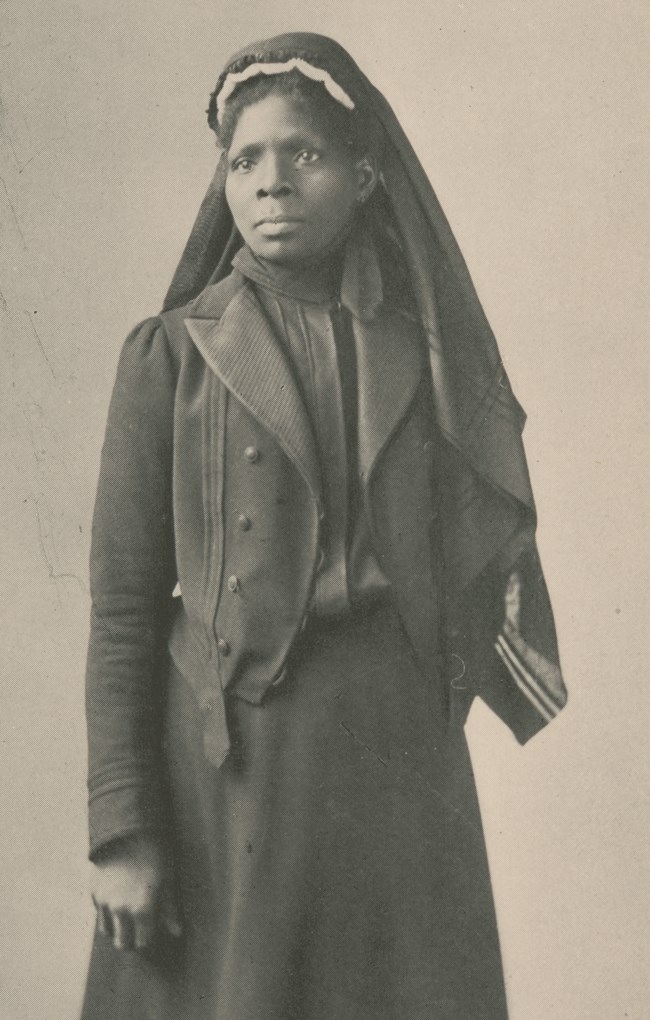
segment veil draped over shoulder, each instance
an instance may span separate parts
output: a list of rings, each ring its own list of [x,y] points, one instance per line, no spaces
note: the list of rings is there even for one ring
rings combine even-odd
[[[535,533],[535,509],[521,437],[525,416],[512,391],[494,337],[476,293],[462,255],[427,176],[390,105],[341,46],[330,38],[308,33],[291,33],[253,44],[240,51],[227,64],[212,95],[208,115],[213,126],[216,119],[216,99],[229,73],[242,71],[251,64],[282,62],[298,57],[327,72],[353,100],[356,111],[377,138],[381,154],[381,184],[399,235],[399,245],[429,350],[436,420],[446,442],[444,509],[446,521],[444,545],[448,592],[461,592],[496,557],[513,562]],[[241,243],[225,198],[226,160],[223,154],[199,211],[163,306],[167,310],[184,305],[206,286],[228,275],[232,258]]]

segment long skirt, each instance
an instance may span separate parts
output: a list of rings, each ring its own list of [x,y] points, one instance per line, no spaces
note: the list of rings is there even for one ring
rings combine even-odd
[[[286,680],[257,707],[232,696],[228,706],[233,752],[221,770],[214,769],[203,757],[200,714],[189,684],[172,666],[169,679],[166,732],[176,879],[185,930],[180,941],[162,935],[149,951],[116,951],[106,937],[96,934],[83,1013],[84,1020],[503,1020],[507,1015],[498,938],[481,823],[469,755],[462,730],[451,732],[442,713],[438,679],[419,668],[396,612],[385,606],[308,626],[292,652]]]

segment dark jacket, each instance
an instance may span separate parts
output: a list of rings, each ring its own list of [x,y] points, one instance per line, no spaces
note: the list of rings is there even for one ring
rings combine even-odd
[[[218,767],[228,752],[227,695],[235,695],[258,705],[272,685],[281,682],[286,658],[305,620],[318,560],[322,510],[318,458],[311,426],[288,363],[263,314],[251,285],[237,271],[183,308],[147,321],[129,336],[122,352],[108,418],[93,528],[91,563],[92,616],[87,678],[91,852],[112,838],[163,824],[162,720],[166,649],[193,688],[203,717],[206,756]],[[477,692],[505,719],[523,743],[564,704],[550,608],[543,614],[551,626],[531,641],[521,628],[528,603],[548,599],[532,543],[504,570],[495,562],[459,593],[446,577],[444,497],[448,452],[434,427],[429,371],[417,322],[404,312],[385,309],[369,321],[354,321],[359,377],[359,469],[375,550],[422,668],[439,687],[441,712],[462,723]]]

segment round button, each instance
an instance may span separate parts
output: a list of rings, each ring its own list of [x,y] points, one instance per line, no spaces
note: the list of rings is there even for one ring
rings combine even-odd
[[[233,575],[228,578],[227,585],[230,592],[235,593],[240,589],[240,583],[238,577],[235,575]]]
[[[229,655],[230,651],[230,646],[228,642],[223,638],[219,638],[217,644],[218,649],[221,655],[225,657]]]
[[[251,529],[252,523],[249,517],[243,513],[238,516],[238,525],[241,531],[247,531]]]
[[[243,453],[245,457],[249,463],[256,463],[260,458],[260,453],[258,449],[254,446],[248,446]]]

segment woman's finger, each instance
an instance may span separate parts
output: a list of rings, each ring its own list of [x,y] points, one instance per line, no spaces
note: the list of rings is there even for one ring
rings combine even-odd
[[[133,924],[134,946],[138,951],[147,948],[152,941],[154,932],[154,925],[151,910],[134,915]]]
[[[109,938],[112,938],[113,934],[113,927],[109,908],[104,904],[96,904],[97,918],[97,928],[100,934]]]
[[[111,918],[113,931],[113,944],[115,949],[120,950],[125,950],[133,947],[133,928],[129,914],[125,911],[121,910],[116,910],[112,912]]]

